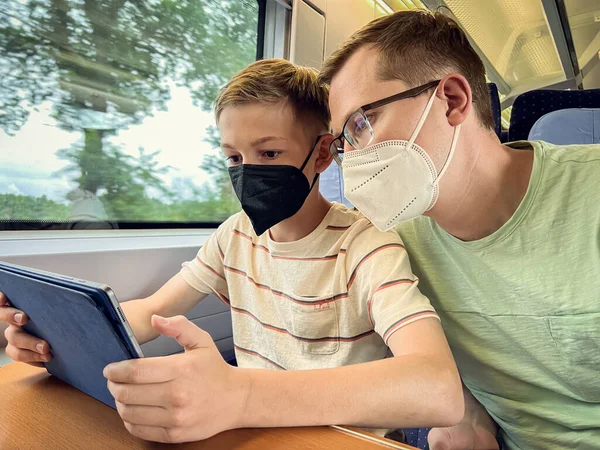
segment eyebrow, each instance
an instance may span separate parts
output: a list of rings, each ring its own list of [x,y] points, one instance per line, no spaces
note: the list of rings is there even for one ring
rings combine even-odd
[[[344,119],[341,123],[342,127],[342,130],[338,132],[332,128],[330,131],[333,136],[339,136],[343,131],[343,127],[346,123],[352,114],[353,114],[363,107],[361,106],[357,107],[356,107],[344,115]]]
[[[337,137],[338,136],[343,132],[343,127],[346,123],[352,114],[358,110],[359,108],[353,110],[345,116],[344,120],[342,123],[342,130],[339,132],[332,128],[330,131],[330,132],[332,135]]]
[[[287,141],[288,139],[284,137],[276,136],[268,136],[256,140],[250,143],[251,146],[256,146],[269,141],[274,140],[283,140]]]
[[[250,143],[250,145],[254,147],[269,141],[276,140],[283,140],[287,141],[288,139],[284,137],[278,136],[267,136],[255,140]],[[234,147],[226,143],[221,143],[221,147],[229,149],[234,150]]]

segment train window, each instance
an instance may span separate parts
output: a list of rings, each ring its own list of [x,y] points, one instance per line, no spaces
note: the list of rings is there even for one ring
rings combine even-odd
[[[586,0],[566,0],[565,4],[567,11],[570,28],[580,70],[583,75],[583,87],[587,89],[600,86],[600,60],[599,56],[600,46],[600,3]]]
[[[235,73],[262,55],[265,0],[1,0],[0,5],[0,229],[135,228],[213,226],[239,209],[220,153],[211,106],[219,87]]]

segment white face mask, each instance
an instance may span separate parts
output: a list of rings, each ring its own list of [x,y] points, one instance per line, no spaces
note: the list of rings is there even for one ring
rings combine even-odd
[[[460,131],[460,125],[455,127],[449,154],[439,175],[432,160],[424,150],[414,143],[426,119],[434,101],[436,92],[434,92],[429,101],[409,141],[403,140],[392,140],[379,143],[366,148],[345,153],[342,165],[345,186],[344,191],[346,198],[374,224],[380,231],[387,231],[399,223],[420,216],[435,205],[439,194],[439,183],[452,159]]]

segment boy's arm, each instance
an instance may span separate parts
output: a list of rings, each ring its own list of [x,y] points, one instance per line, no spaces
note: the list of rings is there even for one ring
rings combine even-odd
[[[429,318],[412,323],[395,332],[388,341],[395,357],[378,361],[331,369],[282,372],[284,371],[247,370],[245,374],[250,381],[251,386],[239,427],[300,426],[342,424],[368,427],[389,428],[435,426],[450,426],[457,423],[463,417],[464,407],[460,379],[438,319]]]
[[[117,406],[127,428],[135,435],[144,439],[174,442],[202,439],[229,428],[326,425],[339,424],[384,428],[431,426],[454,426],[464,415],[463,397],[459,375],[438,319],[427,299],[419,293],[404,248],[395,234],[365,233],[363,242],[371,243],[365,248],[352,242],[355,254],[348,248],[348,290],[357,288],[363,302],[356,305],[365,319],[368,313],[374,327],[393,351],[394,357],[372,362],[328,369],[288,371],[234,368],[225,364],[210,337],[183,317],[153,320],[154,327],[161,333],[176,338],[187,351],[183,354],[157,359],[133,360],[108,366],[105,372],[110,390],[117,400]]]
[[[186,350],[184,354],[124,361],[107,366],[104,373],[108,380],[108,388],[116,399],[118,411],[131,434],[143,439],[160,442],[185,442],[204,439],[227,429],[253,427],[309,426],[339,424],[392,428],[423,426],[452,426],[459,422],[464,412],[461,384],[438,321],[431,318],[414,322],[397,331],[389,340],[398,355],[378,361],[329,369],[288,371],[274,371],[263,369],[243,369],[230,366],[224,362],[210,336],[182,316],[166,319],[155,317],[152,322],[160,333],[175,338]]]
[[[395,357],[379,361],[332,369],[277,372],[251,370],[246,373],[252,387],[242,422],[243,427],[272,426],[324,425],[339,424],[383,428],[450,426],[459,422],[463,416],[464,408],[460,377],[437,315],[428,300],[417,288],[418,281],[412,272],[406,251],[396,232],[381,233],[371,225],[356,234],[346,243],[347,287],[350,298],[356,298],[360,314],[368,320],[392,351]]]
[[[183,315],[208,295],[191,287],[189,283],[185,281],[181,273],[178,273],[163,285],[160,289],[150,296],[143,299],[133,300],[121,303],[121,307],[139,343],[142,344],[157,338],[160,334],[151,326],[151,318],[153,314],[165,316]]]
[[[128,301],[122,304],[122,308],[130,324],[139,343],[141,344],[157,338],[159,334],[151,324],[151,315],[156,315],[169,317],[185,314],[193,307],[210,293],[214,294],[222,301],[228,304],[227,295],[227,285],[224,274],[223,261],[224,255],[219,240],[224,241],[232,222],[231,218],[220,226],[218,230],[210,236],[206,243],[200,249],[196,258],[183,264],[181,271],[174,276],[152,295],[144,299]]]

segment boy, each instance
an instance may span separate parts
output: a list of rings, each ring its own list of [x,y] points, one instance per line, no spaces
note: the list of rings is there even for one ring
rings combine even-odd
[[[184,264],[182,270],[152,296],[124,303],[122,307],[141,344],[164,334],[175,338],[187,350],[184,354],[127,361],[107,366],[105,375],[127,429],[136,436],[152,441],[175,442],[199,440],[231,428],[348,424],[367,427],[394,428],[418,426],[447,426],[457,423],[464,413],[460,380],[437,316],[426,298],[420,294],[404,248],[395,232],[380,233],[359,213],[344,206],[327,202],[319,193],[318,178],[331,162],[327,89],[318,83],[315,71],[280,60],[257,61],[234,77],[221,91],[214,107],[233,186],[244,210],[225,221],[200,250],[196,259]],[[214,294],[231,307],[235,347],[239,368],[226,365],[208,335],[180,316],[209,294]],[[15,359],[28,362],[48,360],[48,345],[24,334],[13,320],[17,312],[7,306],[0,308],[0,320],[14,323],[7,332],[7,353]],[[385,359],[388,344],[395,357]]]

